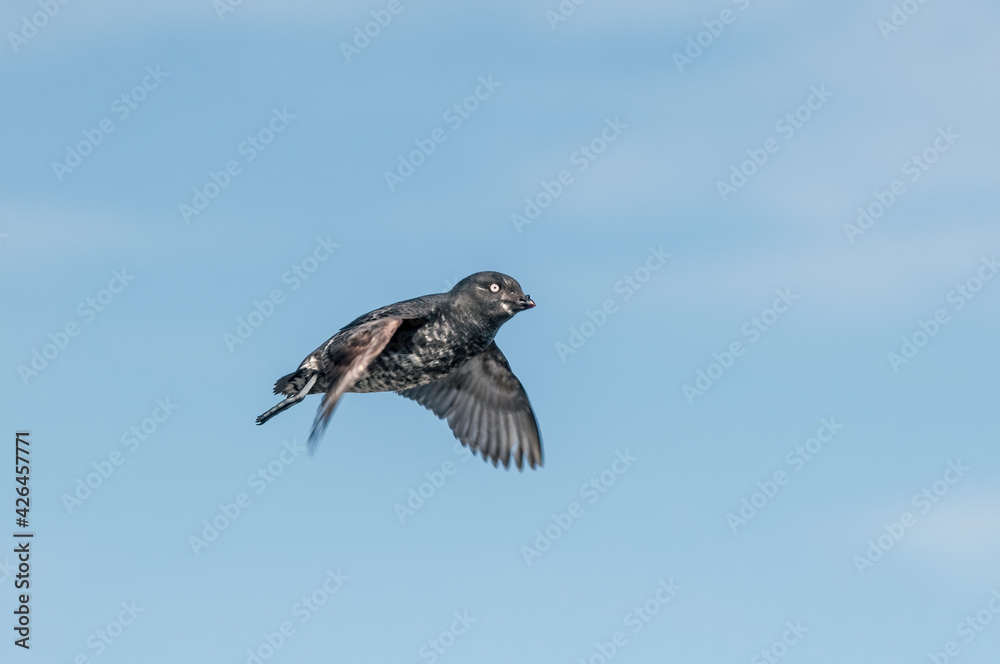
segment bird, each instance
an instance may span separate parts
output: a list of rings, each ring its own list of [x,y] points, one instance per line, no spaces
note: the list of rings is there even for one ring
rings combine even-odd
[[[314,451],[342,394],[392,391],[416,402],[447,422],[455,437],[485,461],[508,468],[512,458],[520,471],[525,463],[533,469],[543,464],[539,427],[525,390],[494,340],[501,326],[520,312],[536,306],[517,281],[497,271],[475,272],[455,284],[449,291],[405,300],[373,310],[348,323],[306,357],[295,371],[276,380],[273,392],[287,397],[255,420],[259,426],[312,394],[323,394],[312,425],[308,447]]]

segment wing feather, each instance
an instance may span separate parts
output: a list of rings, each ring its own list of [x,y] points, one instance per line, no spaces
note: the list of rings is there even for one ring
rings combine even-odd
[[[322,361],[328,365],[328,372],[334,374],[322,402],[317,411],[308,442],[310,452],[314,451],[341,396],[349,388],[362,376],[371,362],[386,346],[403,321],[401,317],[385,317],[360,324],[348,331],[332,338],[324,350]]]
[[[542,465],[542,453],[540,436],[536,419],[524,389],[494,342],[485,351],[448,375],[432,383],[398,392],[402,396],[414,400],[447,421],[455,436],[473,452],[496,465],[500,462],[508,469],[512,455],[518,469],[522,469],[525,454],[529,468],[535,468]]]

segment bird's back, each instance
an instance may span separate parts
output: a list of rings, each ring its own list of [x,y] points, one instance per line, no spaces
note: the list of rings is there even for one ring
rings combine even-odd
[[[415,318],[426,318],[435,315],[448,301],[448,293],[441,293],[414,298],[381,307],[360,316],[342,327],[338,333],[368,322],[388,317]]]
[[[386,316],[398,316],[404,319],[399,328],[385,348],[373,359],[366,373],[348,390],[354,392],[396,391],[408,389],[429,383],[450,373],[486,348],[492,340],[493,334],[485,333],[454,308],[446,297],[426,296],[387,307],[389,313],[373,312],[359,319],[360,323]],[[428,303],[427,298],[435,298]]]

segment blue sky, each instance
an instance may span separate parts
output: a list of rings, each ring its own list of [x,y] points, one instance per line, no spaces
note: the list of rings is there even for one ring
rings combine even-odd
[[[0,590],[7,619],[3,661],[48,662],[431,662],[725,661],[840,662],[994,662],[1000,647],[1000,457],[996,443],[1000,229],[997,224],[1000,8],[986,1],[873,3],[712,2],[584,2],[560,22],[558,2],[242,2],[223,14],[210,0],[47,4],[17,0],[1,17],[0,288],[4,308],[1,435],[31,430],[32,648],[12,646],[13,544],[0,554]],[[535,472],[499,471],[461,453],[445,423],[393,394],[347,395],[313,458],[302,453],[316,397],[258,428],[252,421],[275,402],[270,386],[340,326],[378,305],[445,289],[467,274],[489,268],[512,274],[539,305],[504,326],[496,340],[529,393],[542,430],[546,466]],[[348,59],[342,46],[379,18],[384,26]],[[858,232],[859,206],[874,216]]]

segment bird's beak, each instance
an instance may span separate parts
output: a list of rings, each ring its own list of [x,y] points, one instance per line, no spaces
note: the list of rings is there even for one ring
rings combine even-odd
[[[518,299],[517,304],[520,310],[524,310],[532,308],[536,306],[534,301],[530,297],[529,295],[525,295]]]

